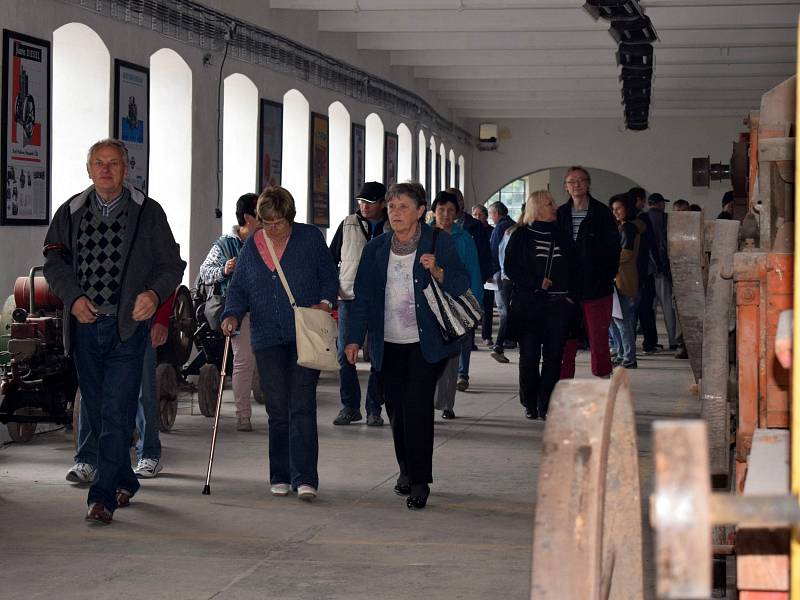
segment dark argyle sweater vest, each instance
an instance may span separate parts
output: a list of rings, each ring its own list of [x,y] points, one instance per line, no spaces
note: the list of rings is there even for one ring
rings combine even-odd
[[[77,242],[78,266],[78,280],[87,297],[101,312],[114,312],[119,300],[119,291],[123,266],[123,249],[128,213],[129,194],[125,193],[117,205],[105,217],[97,204],[97,200],[93,194],[89,201],[89,206],[80,223]]]

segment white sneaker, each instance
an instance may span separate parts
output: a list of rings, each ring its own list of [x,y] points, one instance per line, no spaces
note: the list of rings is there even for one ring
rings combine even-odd
[[[270,491],[273,496],[282,497],[286,496],[290,493],[291,489],[290,484],[284,483],[277,483],[270,486]]]
[[[159,459],[149,458],[143,458],[138,461],[137,467],[134,469],[134,473],[137,477],[144,478],[154,478],[161,471],[163,467]]]
[[[66,480],[73,483],[92,483],[96,477],[96,468],[90,464],[82,462],[77,462],[69,469],[66,475]]]
[[[302,484],[297,489],[298,498],[302,500],[309,501],[313,500],[317,495],[317,490],[313,486]]]

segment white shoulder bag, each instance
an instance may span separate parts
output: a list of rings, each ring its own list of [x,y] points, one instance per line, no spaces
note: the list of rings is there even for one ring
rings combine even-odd
[[[329,313],[322,310],[297,306],[271,241],[264,230],[261,230],[275,267],[294,312],[295,324],[297,353],[298,357],[297,362],[299,366],[322,371],[338,371],[340,367],[337,358],[337,343],[338,331],[337,324]]]

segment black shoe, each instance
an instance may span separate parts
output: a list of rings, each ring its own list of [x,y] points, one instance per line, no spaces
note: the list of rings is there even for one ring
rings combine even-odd
[[[495,360],[500,363],[505,364],[509,363],[510,361],[504,354],[503,350],[496,347],[492,353],[491,352],[491,357]]]
[[[538,419],[538,414],[535,412],[531,411],[531,409],[527,408],[525,410],[525,418],[533,420]]]
[[[685,347],[685,346],[679,348],[674,357],[677,359],[688,359],[688,353]]]
[[[407,498],[406,504],[408,509],[413,510],[419,510],[425,508],[430,491],[429,487],[426,483],[424,486],[419,486],[415,485],[413,490],[409,491],[411,495]]]
[[[354,410],[346,408],[342,408],[336,418],[332,421],[334,425],[348,425],[354,422],[359,421],[363,418],[361,413],[358,409]]]
[[[384,426],[384,420],[380,414],[381,413],[368,413],[366,423],[369,426]]]
[[[621,364],[622,367],[626,369],[637,369],[638,365],[636,361],[626,361]]]
[[[410,493],[410,484],[401,484],[399,483],[394,486],[394,493],[401,496],[408,496]]]
[[[674,351],[675,351],[678,349],[678,345],[676,344],[673,344],[669,345],[669,350]]]
[[[448,420],[455,419],[456,417],[454,411],[451,409],[447,409],[442,411],[442,419]]]

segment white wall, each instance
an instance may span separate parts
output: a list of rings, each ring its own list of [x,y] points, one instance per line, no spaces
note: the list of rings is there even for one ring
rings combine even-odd
[[[728,162],[732,152],[732,142],[743,128],[740,118],[673,119],[651,119],[651,128],[643,132],[625,131],[619,119],[539,119],[498,121],[499,126],[510,130],[512,138],[500,140],[497,152],[481,152],[469,169],[467,184],[477,202],[483,202],[505,184],[526,174],[543,169],[579,164],[590,170],[597,168],[616,173],[638,183],[650,193],[659,192],[671,199],[680,197],[717,211],[721,196],[729,187],[729,182],[713,183],[711,189],[691,187],[691,158],[710,155],[713,162]],[[567,198],[562,186],[550,185],[559,204]],[[468,129],[477,131],[478,123],[474,121]]]
[[[162,48],[170,48],[176,51],[191,69],[192,100],[191,123],[191,183],[190,240],[187,248],[181,247],[182,255],[188,253],[188,277],[192,280],[212,243],[218,236],[223,224],[213,216],[216,199],[217,79],[222,52],[212,53],[212,65],[204,65],[205,49],[184,44],[151,31],[97,15],[91,11],[56,0],[10,0],[0,3],[0,22],[5,28],[52,41],[53,31],[67,23],[80,22],[92,28],[107,47],[111,57],[147,66],[151,55]],[[319,33],[316,28],[316,15],[303,12],[274,10],[243,0],[206,0],[208,4],[313,47],[394,82],[424,97],[436,107],[437,103],[422,83],[413,78],[412,69],[390,66],[388,52],[359,52],[352,34]],[[422,124],[259,66],[229,59],[223,70],[223,78],[239,71],[258,87],[260,97],[280,102],[285,92],[296,87],[308,100],[312,111],[324,114],[332,102],[340,100],[349,111],[353,122],[363,124],[368,114],[375,112],[379,115],[386,130],[393,131],[404,121],[416,136]],[[46,227],[0,227],[0,300],[11,292],[14,278],[42,262],[41,250]],[[67,195],[78,192],[89,183],[84,169],[59,183],[71,190]],[[467,155],[467,147],[436,131],[427,132]],[[68,199],[60,192],[51,199],[56,207]],[[87,148],[76,148],[75,153],[84,161]],[[113,91],[113,81],[109,93],[109,105]],[[108,115],[108,132],[112,126]]]

